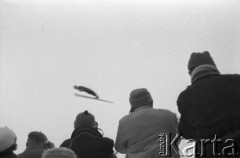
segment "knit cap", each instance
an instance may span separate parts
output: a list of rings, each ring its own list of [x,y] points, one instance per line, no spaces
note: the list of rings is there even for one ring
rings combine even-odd
[[[35,131],[33,131],[29,133],[28,136],[28,141],[30,141],[36,143],[45,143],[47,140],[47,138],[45,134],[41,132]]]
[[[6,150],[16,143],[16,136],[14,132],[10,129],[7,127],[0,127],[0,152],[2,152]]]
[[[94,115],[93,115],[86,110],[86,111],[83,112],[78,114],[75,120],[74,125],[75,129],[79,128],[83,128],[96,126],[95,118]]]
[[[210,57],[210,53],[207,51],[206,51],[202,53],[195,53],[195,52],[191,54],[188,64],[188,70],[191,70],[198,66],[205,64],[207,64],[216,66],[211,56]]]
[[[134,109],[139,108],[137,107],[145,106],[152,102],[153,101],[151,95],[148,91],[148,90],[144,88],[139,88],[141,89],[136,89],[131,92],[130,95],[129,101],[131,105],[131,108]]]
[[[42,158],[77,158],[76,154],[70,149],[62,147],[58,148],[49,149],[43,152]]]

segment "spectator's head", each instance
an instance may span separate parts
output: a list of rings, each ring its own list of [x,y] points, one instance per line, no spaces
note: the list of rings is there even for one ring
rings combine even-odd
[[[87,110],[83,112],[78,114],[76,117],[75,121],[74,122],[74,127],[75,129],[80,128],[97,127],[97,123],[96,123],[94,115],[90,113]]]
[[[27,146],[35,145],[39,145],[44,146],[44,145],[47,141],[47,139],[46,135],[41,132],[35,131],[31,132],[28,134]]]
[[[70,149],[62,147],[58,148],[49,149],[43,152],[42,157],[43,158],[77,158],[76,154]]]
[[[15,134],[12,130],[7,127],[1,127],[0,130],[0,152],[10,151],[14,151],[16,148],[17,147],[16,142],[17,138]]]
[[[130,94],[130,96],[129,100],[131,105],[131,109],[130,112],[132,112],[136,110],[138,108],[144,106],[148,106],[152,107],[153,105],[153,100],[150,93],[149,93],[147,89],[143,88],[139,88],[141,89],[137,89],[133,90]]]
[[[197,67],[201,65],[211,65],[216,66],[209,52],[207,51],[200,53],[195,53],[195,52],[191,54],[188,64],[189,75],[190,74],[191,76],[192,71]]]

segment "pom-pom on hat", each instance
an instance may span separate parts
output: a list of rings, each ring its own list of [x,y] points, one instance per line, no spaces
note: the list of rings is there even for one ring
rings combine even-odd
[[[139,88],[141,89],[136,89],[131,92],[130,95],[129,101],[131,105],[131,111],[133,111],[137,108],[143,106],[149,105],[153,100],[151,96],[151,95],[148,90],[144,88]]]
[[[0,130],[0,152],[2,152],[6,150],[16,143],[16,136],[14,132],[10,129],[7,127],[1,127]]]
[[[76,118],[74,123],[74,127],[75,129],[79,128],[83,128],[92,127],[96,126],[95,118],[94,115],[93,115],[86,110],[86,111],[83,112],[78,114]]]
[[[192,70],[196,67],[204,64],[207,64],[216,66],[211,56],[210,57],[210,53],[207,51],[206,51],[202,53],[195,53],[195,52],[191,54],[188,64],[188,70]]]

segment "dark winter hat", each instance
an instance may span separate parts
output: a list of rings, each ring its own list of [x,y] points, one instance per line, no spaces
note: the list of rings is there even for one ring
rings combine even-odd
[[[96,126],[95,118],[94,115],[93,115],[86,110],[86,111],[83,112],[78,114],[75,120],[74,125],[75,129],[79,128],[83,128]]]
[[[188,64],[188,70],[191,70],[196,67],[204,64],[207,64],[216,66],[211,56],[210,57],[210,53],[207,51],[206,51],[202,53],[195,53],[195,52],[191,54]]]
[[[130,95],[129,102],[130,100],[131,108],[134,109],[135,109],[139,107],[148,105],[149,104],[153,101],[151,95],[148,91],[148,90],[144,88],[139,88],[141,89],[136,89],[131,92]]]
[[[47,138],[45,134],[41,132],[35,131],[33,131],[29,133],[28,136],[28,141],[30,141],[36,143],[45,143],[47,140]]]
[[[2,152],[6,150],[12,146],[16,143],[16,136],[14,132],[10,129],[7,127],[1,127],[0,130],[0,152]]]

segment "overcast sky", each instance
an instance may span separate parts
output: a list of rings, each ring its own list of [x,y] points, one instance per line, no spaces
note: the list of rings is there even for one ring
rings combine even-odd
[[[234,0],[121,0],[117,1],[113,0],[1,0],[0,6],[0,126],[8,126],[14,130],[18,136],[19,152],[24,150],[28,132],[35,130],[43,131],[58,147],[62,141],[70,136],[73,129],[73,122],[77,113],[88,110],[95,115],[100,127],[104,130],[105,136],[115,139],[119,119],[128,113],[130,107],[128,99],[132,89],[145,87],[150,91],[154,100],[154,107],[168,109],[178,114],[176,103],[179,93],[191,83],[187,71],[187,63],[191,52],[200,52],[208,50],[214,59],[221,73],[240,73],[240,0]],[[72,94],[76,92],[72,85],[82,85],[94,89],[100,97],[116,103],[112,104],[76,97]]]

